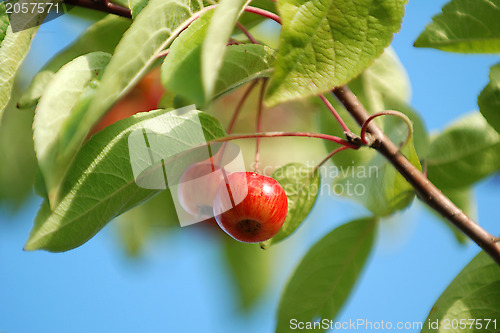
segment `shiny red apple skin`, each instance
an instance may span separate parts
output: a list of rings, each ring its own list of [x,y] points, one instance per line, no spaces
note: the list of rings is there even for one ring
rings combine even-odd
[[[209,160],[191,165],[185,170],[180,179],[178,190],[178,196],[179,202],[186,212],[196,217],[209,218],[213,217],[213,207],[214,199],[220,184],[224,181],[224,176],[220,167]]]
[[[225,182],[220,185],[215,197],[214,206],[214,214],[219,227],[236,240],[247,243],[258,243],[272,238],[281,228],[287,216],[288,202],[286,194],[283,188],[277,181],[272,178],[251,172],[237,172],[227,176],[227,185]],[[234,201],[236,204],[234,207],[228,195],[228,184]]]

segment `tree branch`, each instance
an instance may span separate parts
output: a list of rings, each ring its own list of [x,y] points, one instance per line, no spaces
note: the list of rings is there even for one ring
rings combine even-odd
[[[98,1],[92,0],[64,0],[65,3],[72,5],[91,9],[113,14],[131,19],[132,17],[130,9],[117,5],[106,0],[96,0]]]
[[[398,147],[379,129],[373,121],[367,127],[368,132],[374,137],[375,143],[371,146],[385,157],[415,189],[420,199],[435,210],[441,215],[452,223],[475,242],[500,265],[500,244],[495,237],[487,232],[461,210],[437,188],[404,156],[399,151]],[[357,98],[347,86],[344,86],[333,89],[333,93],[346,108],[361,127],[370,116],[370,115]]]

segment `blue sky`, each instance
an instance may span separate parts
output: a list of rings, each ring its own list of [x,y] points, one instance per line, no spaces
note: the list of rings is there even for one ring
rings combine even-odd
[[[284,245],[279,245],[270,252],[283,258],[275,268],[276,278],[266,295],[249,314],[243,315],[236,312],[237,304],[220,258],[222,250],[221,245],[198,230],[186,228],[181,232],[157,240],[148,247],[144,261],[128,261],[117,243],[111,226],[107,227],[93,239],[78,249],[62,254],[40,252],[28,253],[21,251],[40,201],[34,197],[24,210],[13,216],[0,210],[0,309],[0,333],[60,332],[262,332],[273,332],[275,311],[280,294],[287,277],[310,246],[335,226],[364,214],[360,207],[348,202],[325,197],[320,199],[304,226]],[[460,246],[455,242],[451,232],[419,203],[415,203],[411,208],[381,224],[377,244],[360,282],[339,317],[340,321],[362,318],[373,321],[423,321],[435,300],[454,277],[479,251],[475,245]],[[413,48],[412,43],[425,26],[447,1],[412,1],[408,4],[402,30],[395,37],[393,46],[407,70],[412,83],[413,95],[412,104],[420,113],[430,129],[441,129],[452,120],[477,108],[477,95],[488,82],[489,67],[499,61],[497,56],[452,54],[434,50]],[[47,50],[63,48],[85,25],[63,16],[42,26],[27,61],[26,71],[35,71],[51,56]],[[496,209],[500,198],[499,184],[486,179],[477,186],[479,221],[487,230],[500,235]]]

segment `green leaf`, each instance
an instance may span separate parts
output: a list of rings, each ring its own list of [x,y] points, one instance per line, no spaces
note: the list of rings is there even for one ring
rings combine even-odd
[[[131,10],[132,18],[135,19],[139,13],[147,4],[149,0],[128,0],[128,6]]]
[[[256,303],[264,291],[270,279],[270,268],[269,253],[262,251],[256,244],[246,244],[236,241],[229,237],[223,237],[224,255],[227,261],[230,275],[234,281],[236,289],[236,293],[239,297],[239,305],[243,310],[247,310]]]
[[[334,180],[333,187],[333,194],[346,197],[360,202],[376,216],[387,216],[397,210],[401,210],[410,204],[415,195],[414,189],[398,171],[381,155],[377,154],[373,159],[366,164],[344,169],[335,169],[339,177]],[[401,151],[411,163],[421,170],[421,166],[413,144],[412,137]]]
[[[0,4],[0,33],[0,122],[2,118],[3,112],[10,99],[15,76],[20,66],[29,50],[33,36],[37,30],[39,25],[44,19],[46,14],[23,14],[22,21],[31,27],[29,28],[15,32],[13,32],[11,25],[6,25],[7,16],[5,6],[6,1]],[[57,0],[47,0],[44,4],[44,9],[56,1]],[[23,28],[21,26],[17,28]]]
[[[168,228],[179,227],[179,223],[170,191],[166,189],[146,202],[124,213],[118,218],[116,226],[122,244],[127,254],[132,257],[139,257],[148,240],[152,237],[166,231]]]
[[[81,97],[91,82],[100,75],[109,61],[111,55],[103,52],[94,52],[79,57],[62,67],[55,75],[47,87],[37,106],[33,125],[35,149],[40,169],[43,174],[51,207],[55,207],[59,199],[57,194],[59,186],[74,156],[66,153],[67,149],[65,142],[68,138],[65,134],[74,130],[73,123],[78,123],[86,109],[76,107]]]
[[[470,53],[496,53],[500,52],[500,22],[499,18],[500,4],[500,0],[452,0],[442,8],[442,13],[432,18],[433,22],[427,25],[425,29],[418,38],[415,43],[415,47],[429,47],[451,52]]]
[[[307,216],[313,207],[319,193],[320,183],[320,179],[319,174],[312,175],[312,169],[300,163],[290,163],[274,171],[272,177],[278,181],[284,189],[287,195],[288,201],[288,211],[286,219],[280,231],[272,238],[265,242],[261,243],[261,247],[265,248],[282,240],[288,237],[297,229]]]
[[[426,159],[429,179],[439,188],[461,188],[466,187],[490,175],[499,170],[500,164],[500,136],[487,122],[478,111],[464,117],[450,126],[441,133],[431,142],[428,155]]]
[[[375,235],[376,218],[365,218],[350,222],[339,227],[328,234],[314,245],[303,258],[290,279],[281,298],[277,315],[277,327],[276,332],[290,332],[291,319],[295,319],[299,322],[312,322],[318,319],[334,319],[347,299],[359,276],[371,250]],[[305,332],[310,330],[297,329],[298,332]]]
[[[490,76],[490,81],[480,94],[478,98],[478,103],[480,110],[481,114],[485,117],[490,125],[500,134],[500,64],[491,67],[489,78]]]
[[[32,134],[33,110],[26,110],[21,112],[16,108],[14,100],[19,96],[19,88],[14,84],[12,99],[9,102],[4,111],[4,116],[0,126],[0,208],[4,202],[10,208],[19,209],[24,201],[31,193],[36,167],[36,160],[34,152]]]
[[[174,41],[162,66],[162,82],[166,89],[193,101],[200,108],[207,104],[200,74],[201,68],[201,55],[202,45],[207,33],[207,29],[210,24],[213,11],[208,11],[194,22]],[[218,74],[214,92],[215,98],[255,78],[269,76],[271,72],[271,64],[274,60],[274,51],[266,46],[250,44],[228,46],[222,66]]]
[[[298,0],[287,0],[277,2],[283,25],[276,67],[267,95],[266,102],[271,105],[289,100],[326,92],[336,86],[343,85],[358,75],[379,56],[390,43],[394,33],[400,29],[406,0],[358,0],[355,4],[350,0],[323,1],[319,0],[304,1]]]
[[[226,45],[233,31],[237,21],[244,8],[251,0],[221,0],[219,4],[215,9],[211,20],[208,26],[202,47],[201,60],[201,70],[204,92],[206,100],[210,100],[214,93],[219,71],[222,66],[226,49]]]
[[[77,57],[91,52],[100,51],[113,54],[115,48],[124,33],[131,24],[131,20],[110,14],[101,20],[95,23],[82,33],[78,39],[50,60],[34,77],[26,90],[19,100],[18,105],[19,108],[27,108],[35,106],[39,99],[41,97],[50,81],[58,70],[64,65]]]
[[[446,289],[436,302],[432,308],[421,332],[438,332],[459,333],[466,332],[498,332],[498,320],[500,317],[500,268],[486,253],[481,252],[462,270]],[[436,323],[437,319],[439,322],[439,327],[429,327],[429,323]],[[497,320],[497,322],[489,322],[487,328],[488,319],[493,320]],[[457,323],[452,326],[452,321]],[[465,326],[459,325],[465,322]],[[445,326],[448,321],[449,326]]]
[[[168,115],[163,109],[138,114],[117,122],[94,135],[79,151],[69,169],[61,189],[61,203],[51,212],[48,203],[44,202],[35,220],[35,224],[25,246],[26,250],[44,249],[53,252],[67,251],[83,244],[92,237],[112,219],[137,205],[158,193],[158,191],[141,188],[136,184],[129,157],[128,136],[135,130],[140,128],[152,131],[157,129],[156,124],[161,124],[165,133],[172,133],[179,144],[174,147],[164,149],[190,149],[189,140],[191,136],[194,122],[173,113]],[[224,131],[215,119],[203,113],[199,113],[199,119],[205,133],[206,141],[224,135]],[[154,119],[159,122],[150,122]],[[166,118],[157,119],[162,116]]]

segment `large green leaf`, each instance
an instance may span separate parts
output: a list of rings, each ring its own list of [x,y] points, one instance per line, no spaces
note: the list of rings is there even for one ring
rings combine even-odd
[[[496,53],[500,52],[500,22],[499,18],[500,6],[500,0],[452,0],[442,8],[442,13],[434,17],[432,23],[428,24],[415,43],[415,47],[427,47],[439,49],[452,52],[471,53]]]
[[[133,19],[135,19],[139,13],[147,4],[149,0],[128,0],[129,7],[131,10],[131,14]]]
[[[163,149],[192,149],[189,144],[195,122],[174,113],[169,114],[162,110],[136,114],[107,127],[95,135],[82,147],[69,169],[61,189],[61,203],[51,212],[48,203],[44,202],[36,218],[35,223],[25,247],[26,250],[44,249],[55,252],[67,251],[83,244],[92,237],[112,219],[156,194],[158,190],[145,189],[138,186],[134,177],[129,155],[128,138],[133,131],[139,129],[154,131],[161,125],[162,132],[176,140],[178,144],[174,147],[163,147]],[[203,113],[198,114],[207,141],[223,135],[224,131],[215,119]],[[164,115],[167,119],[158,119]]]
[[[431,143],[426,160],[428,169],[428,177],[436,186],[446,188],[461,188],[466,187],[490,175],[499,170],[500,164],[500,136],[487,122],[478,111],[464,117],[450,126],[437,136]]]
[[[124,96],[140,79],[157,60],[159,55],[172,41],[185,26],[193,15],[204,7],[201,0],[150,0],[146,6],[137,16],[116,47],[113,55],[104,73],[100,84],[84,116],[72,136],[68,146],[72,147],[74,155],[93,126],[119,98]]]
[[[490,76],[490,81],[486,87],[482,91],[478,98],[478,103],[480,110],[482,114],[487,120],[490,125],[500,134],[500,64],[491,67]]]
[[[201,71],[205,97],[209,101],[214,93],[219,71],[222,66],[226,49],[226,45],[233,31],[237,21],[244,8],[251,0],[221,0],[219,4],[216,8],[208,26],[205,37],[203,41],[201,59]]]
[[[474,332],[499,332],[500,306],[500,268],[486,253],[481,252],[462,270],[446,289],[436,302],[432,308],[421,332],[435,332],[440,333],[447,332],[451,333]]]
[[[266,102],[271,105],[293,99],[325,92],[350,81],[377,58],[390,43],[394,33],[400,29],[406,0],[359,0],[354,3],[350,0],[308,0],[286,0],[277,2],[283,25],[276,67],[268,92]]]
[[[307,216],[313,207],[319,193],[320,185],[320,181],[319,173],[312,175],[312,169],[300,163],[290,163],[274,171],[272,177],[278,181],[284,189],[287,195],[288,201],[288,211],[286,219],[280,231],[271,239],[261,244],[261,247],[265,248],[286,238],[290,235],[297,229]]]
[[[230,274],[234,281],[236,289],[236,293],[239,297],[239,305],[244,310],[248,310],[257,301],[264,291],[269,281],[270,275],[270,257],[268,252],[264,252],[256,244],[246,244],[236,241],[229,237],[223,237],[224,255],[227,261]]]
[[[18,105],[21,108],[26,108],[34,106],[42,95],[50,81],[58,70],[64,65],[77,57],[91,52],[100,51],[113,54],[115,48],[124,33],[131,24],[131,20],[110,14],[92,25],[86,30],[82,34],[78,39],[54,57],[35,75],[27,89],[19,100]]]
[[[22,14],[22,21],[15,24],[22,25],[23,21],[30,28],[22,29],[22,26],[18,26],[19,31],[13,33],[12,26],[6,24],[7,16],[5,6],[6,1],[0,4],[0,83],[0,122],[2,118],[3,111],[10,99],[15,76],[20,66],[29,50],[33,36],[37,30],[39,25],[44,19],[46,14],[39,14],[36,12],[32,14]],[[45,9],[57,0],[48,0],[43,3]],[[25,3],[29,4],[28,0],[21,0],[19,4]]]
[[[66,147],[67,133],[73,131],[73,123],[78,123],[86,109],[76,107],[81,97],[91,82],[100,75],[109,61],[111,55],[103,52],[94,52],[79,57],[62,67],[54,76],[47,87],[37,106],[33,125],[35,149],[40,169],[43,174],[51,207],[55,207],[59,199],[57,194],[59,186],[74,156],[66,154]]]
[[[328,234],[313,246],[304,257],[296,269],[288,283],[281,298],[277,315],[278,319],[276,332],[290,332],[290,328],[299,332],[307,332],[311,330],[295,328],[291,327],[293,319],[297,322],[312,322],[324,319],[333,320],[338,313],[347,299],[356,282],[369,255],[375,235],[376,220],[372,218],[365,218],[342,225]]]
[[[200,74],[201,70],[201,49],[214,11],[207,11],[191,25],[174,41],[162,66],[162,81],[166,89],[176,93],[191,100],[199,107],[205,106],[210,101],[206,99]],[[228,46],[222,65],[219,72],[213,94],[217,97],[255,78],[267,76],[271,73],[271,65],[274,60],[274,50],[262,45],[247,44]]]

